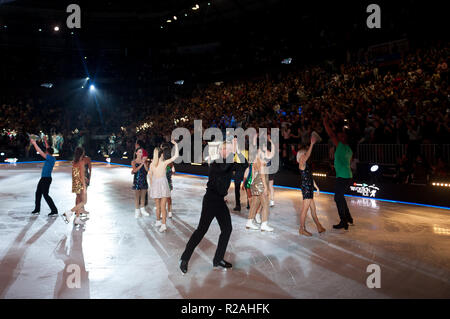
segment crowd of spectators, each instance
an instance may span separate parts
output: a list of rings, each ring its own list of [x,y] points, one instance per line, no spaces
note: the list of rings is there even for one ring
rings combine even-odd
[[[41,100],[32,98],[13,101],[0,101],[0,116],[3,144],[7,143],[20,149],[27,142],[24,133],[42,130],[51,135],[50,129],[61,133],[67,154],[79,143],[90,144],[90,151],[121,154],[132,151],[135,140],[140,139],[150,148],[169,138],[174,127],[185,127],[193,131],[193,120],[202,120],[203,128],[214,126],[222,129],[229,127],[280,128],[280,152],[283,163],[293,163],[298,146],[308,143],[311,132],[316,131],[327,142],[327,137],[322,125],[322,114],[327,111],[337,127],[344,127],[351,137],[354,150],[361,144],[388,144],[407,145],[408,153],[397,161],[399,182],[406,182],[417,167],[425,167],[426,174],[448,174],[448,154],[438,153],[431,160],[420,153],[420,144],[447,144],[450,136],[450,98],[448,68],[449,44],[412,51],[386,66],[378,61],[365,61],[340,65],[326,63],[293,70],[268,74],[249,79],[213,83],[205,87],[198,88],[187,96],[177,96],[167,103],[161,104],[141,92],[118,96],[116,92],[102,92],[102,103],[95,108],[85,109],[81,107],[73,109],[52,105],[44,105]],[[14,137],[7,133],[13,130],[19,133]]]

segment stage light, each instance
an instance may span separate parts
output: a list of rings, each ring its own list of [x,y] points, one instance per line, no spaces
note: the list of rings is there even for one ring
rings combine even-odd
[[[59,31],[59,27],[57,26],[55,26],[54,29],[54,31]]]
[[[287,64],[287,65],[292,63],[292,58],[288,58],[284,59],[280,62],[283,64]]]
[[[172,21],[170,19],[165,22],[170,23],[172,22]]]
[[[212,5],[210,4],[212,3],[208,2],[208,6]]]
[[[450,183],[446,182],[448,183],[442,183],[432,182],[431,184],[432,186],[443,187],[450,187]]]
[[[160,26],[161,29],[163,29],[163,26]]]
[[[75,33],[72,31],[71,34],[72,35]]]
[[[85,86],[80,87],[83,89],[84,87]]]
[[[86,61],[87,57],[87,56],[85,56],[84,58]]]
[[[6,153],[2,152],[1,151],[0,156],[5,156],[5,154]]]
[[[177,19],[176,15],[175,17],[174,15],[173,18],[176,22]]]
[[[40,28],[37,30],[40,32],[42,32],[42,29]]]
[[[89,88],[91,90],[89,91],[94,91],[95,89],[95,87],[92,83]]]
[[[86,81],[87,81],[91,78],[88,77],[86,77]]]
[[[184,14],[186,18],[188,15],[187,13]]]
[[[370,169],[370,171],[374,173],[374,172],[378,171],[379,167],[378,165],[372,165]]]

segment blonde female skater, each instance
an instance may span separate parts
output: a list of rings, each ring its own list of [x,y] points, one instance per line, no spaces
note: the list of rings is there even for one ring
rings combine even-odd
[[[250,203],[250,208],[248,220],[246,225],[246,229],[266,231],[272,232],[273,228],[268,225],[269,205],[269,183],[268,179],[267,168],[261,159],[263,153],[258,150],[258,156],[252,166],[252,175],[250,187],[251,194]],[[261,221],[262,219],[261,227],[258,227],[253,221],[255,218],[257,211],[261,205]],[[244,180],[247,180],[249,176],[249,169],[248,167],[244,175]]]
[[[299,168],[301,176],[301,187],[303,198],[303,203],[300,218],[300,225],[299,234],[306,236],[312,236],[312,234],[307,231],[305,225],[305,221],[307,213],[309,208],[311,208],[311,214],[319,233],[325,232],[325,228],[323,228],[319,221],[317,217],[315,203],[313,198],[314,196],[314,187],[319,191],[319,189],[313,179],[312,173],[309,165],[307,162],[311,154],[313,146],[316,142],[316,137],[313,135],[311,138],[311,143],[309,149],[304,148],[299,151]]]
[[[171,141],[175,146],[175,151],[174,156],[164,161],[164,156],[163,151],[159,148],[155,148],[153,156],[153,160],[150,166],[150,197],[155,199],[156,213],[156,220],[155,226],[158,227],[160,232],[164,232],[167,230],[166,223],[166,207],[167,199],[171,197],[169,185],[166,174],[166,169],[169,164],[174,162],[178,156],[179,152],[177,143],[173,140]],[[160,216],[162,216],[162,222],[161,224]]]

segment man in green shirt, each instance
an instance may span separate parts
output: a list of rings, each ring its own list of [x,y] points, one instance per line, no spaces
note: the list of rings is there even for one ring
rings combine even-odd
[[[353,153],[348,143],[348,138],[346,132],[342,131],[335,134],[330,127],[328,115],[327,113],[323,118],[323,123],[326,130],[336,148],[334,156],[334,164],[336,172],[335,193],[334,199],[337,207],[340,219],[340,223],[332,227],[336,229],[348,229],[348,223],[353,224],[353,219],[349,211],[345,197],[345,193],[351,185],[352,173],[350,165]]]

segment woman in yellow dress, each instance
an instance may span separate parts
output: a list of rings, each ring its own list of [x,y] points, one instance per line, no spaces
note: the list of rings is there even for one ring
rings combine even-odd
[[[83,211],[86,203],[86,192],[87,188],[86,185],[84,159],[84,149],[81,147],[77,147],[75,150],[74,159],[72,167],[72,193],[75,193],[77,197],[76,201],[78,204],[70,210],[64,213],[63,217],[66,223],[70,223],[69,222],[74,212],[76,214],[76,218],[74,220],[74,225],[83,225],[84,221],[81,220],[80,215]]]

